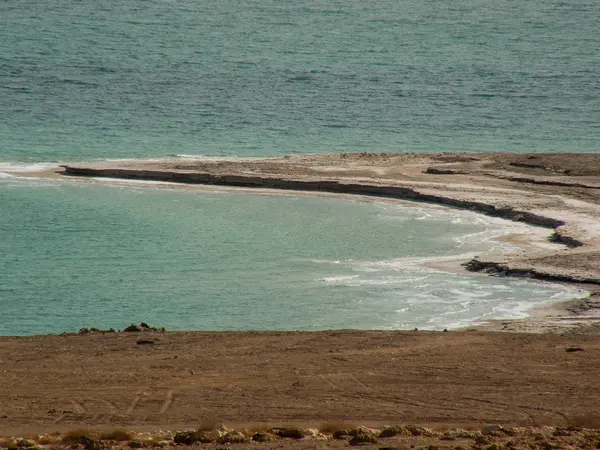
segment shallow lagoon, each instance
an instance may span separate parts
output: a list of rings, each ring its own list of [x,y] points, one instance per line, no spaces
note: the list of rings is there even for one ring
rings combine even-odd
[[[501,233],[505,225],[474,214],[391,204],[305,196],[273,196],[224,191],[200,191],[145,184],[82,183],[13,179],[0,181],[0,204],[4,205],[0,221],[3,239],[0,243],[0,295],[3,311],[0,335],[70,332],[82,327],[120,328],[132,322],[144,321],[171,329],[226,330],[308,330],[342,328],[442,328],[465,325],[491,318],[521,317],[533,306],[574,296],[574,288],[494,277],[450,274],[427,268],[425,263],[460,256],[467,258],[481,251],[502,245],[491,239]]]

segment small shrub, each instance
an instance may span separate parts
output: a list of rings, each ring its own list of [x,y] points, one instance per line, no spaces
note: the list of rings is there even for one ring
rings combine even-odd
[[[16,446],[16,442],[18,442],[13,438],[0,438],[0,448],[12,448]]]
[[[334,439],[345,439],[351,435],[351,430],[349,429],[339,429],[335,431],[332,433]]]
[[[376,444],[378,441],[376,437],[368,434],[359,434],[355,436],[350,440],[349,445],[354,446],[361,445]]]
[[[420,427],[413,425],[408,425],[404,428],[414,436],[422,436],[429,437],[434,435],[436,433],[434,433],[430,430],[426,428]]]
[[[204,443],[210,443],[214,441],[207,433],[200,431],[182,431],[184,432],[179,432],[174,436],[173,441],[178,444],[190,445],[197,442]]]
[[[261,432],[257,432],[252,436],[252,440],[256,442],[269,442],[275,440],[276,438],[275,436],[269,433]]]
[[[284,428],[275,428],[268,431],[282,438],[300,439],[305,435],[302,429],[295,427],[288,427]]]
[[[383,429],[379,435],[380,438],[388,438],[393,437],[397,435],[404,434],[406,434],[407,430],[400,426],[392,426],[384,429]]]
[[[37,440],[38,444],[47,446],[55,444],[59,442],[59,440],[56,436],[46,435],[42,435],[37,438]]]
[[[230,432],[223,436],[217,439],[217,443],[220,444],[224,444],[229,443],[233,444],[238,443],[243,443],[247,441],[246,435],[245,437],[243,433],[233,430],[235,431]]]

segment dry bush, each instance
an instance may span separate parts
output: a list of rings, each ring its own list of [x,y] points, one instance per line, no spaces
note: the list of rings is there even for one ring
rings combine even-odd
[[[73,444],[78,442],[81,438],[85,437],[92,438],[96,434],[89,429],[85,428],[79,428],[68,431],[62,437],[62,444]]]
[[[590,429],[600,429],[600,413],[596,412],[586,412],[586,413],[569,417],[567,420],[567,425],[573,427],[578,427]]]
[[[320,432],[323,433],[331,434],[337,431],[347,429],[356,428],[356,425],[345,421],[327,421],[320,426],[319,429]]]
[[[104,432],[100,434],[99,439],[104,440],[124,442],[133,440],[134,436],[133,433],[122,429],[115,429],[115,430]]]
[[[17,441],[13,438],[0,438],[0,448],[8,448],[15,447]]]

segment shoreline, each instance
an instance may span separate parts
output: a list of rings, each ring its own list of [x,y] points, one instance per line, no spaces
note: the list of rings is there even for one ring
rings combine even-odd
[[[470,271],[571,284],[588,291],[591,296],[560,303],[563,307],[543,305],[534,309],[527,319],[512,319],[509,328],[503,320],[476,326],[491,329],[522,331],[569,330],[600,322],[600,317],[589,313],[600,307],[600,170],[590,173],[590,167],[600,167],[600,157],[592,154],[505,154],[445,153],[441,154],[327,154],[244,160],[226,159],[159,161],[116,161],[60,166],[64,169],[58,174],[53,171],[27,173],[19,172],[21,176],[65,176],[77,180],[91,177],[112,179],[161,182],[184,187],[207,187],[283,194],[287,192],[332,195],[347,198],[358,195],[362,198],[472,211],[494,218],[509,220],[527,225],[529,229],[498,238],[522,249],[518,252],[484,254],[462,264]],[[457,264],[450,271],[458,273],[461,269]],[[449,263],[437,264],[448,271]],[[546,237],[540,232],[547,229]],[[504,323],[500,329],[496,322]]]

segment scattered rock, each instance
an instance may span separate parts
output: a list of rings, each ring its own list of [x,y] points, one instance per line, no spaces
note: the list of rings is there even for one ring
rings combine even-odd
[[[431,430],[423,427],[419,427],[414,425],[407,425],[405,428],[408,432],[414,436],[421,436],[430,437],[434,435],[435,433]]]
[[[455,429],[453,431],[456,437],[456,438],[469,439],[475,439],[478,435],[478,433],[469,431],[462,429]]]
[[[77,439],[75,443],[77,444],[81,444],[86,450],[103,450],[103,447],[101,442],[97,440],[91,438],[87,436],[82,436]]]
[[[465,172],[463,171],[459,171],[448,169],[441,169],[433,167],[428,167],[427,169],[423,171],[423,173],[428,174],[450,175],[459,174],[465,174]]]
[[[79,329],[77,334],[81,335],[85,334],[94,333],[113,333],[116,331],[112,328],[108,329],[101,329],[96,327],[86,328],[85,327]],[[67,333],[62,333],[65,334]]]
[[[379,430],[376,430],[362,426],[359,427],[355,428],[354,428],[350,430],[350,435],[353,436],[361,435],[366,434],[366,435],[375,436],[379,434]]]
[[[566,352],[578,352],[583,351],[585,350],[581,347],[568,347],[567,349],[566,347]]]
[[[352,446],[365,445],[372,444],[376,444],[378,441],[376,437],[370,434],[358,434],[354,436],[353,436],[349,443]]]
[[[209,443],[214,442],[214,439],[210,437],[207,433],[195,431],[182,431],[174,435],[173,441],[179,444],[190,445],[197,442],[204,443]]]
[[[276,439],[277,438],[273,435],[274,434],[258,432],[260,433],[256,433],[252,436],[252,440],[256,442],[270,442]]]
[[[216,442],[219,444],[232,443],[230,444],[239,443],[243,443],[247,441],[248,440],[244,434],[238,431],[234,430],[218,438]]]
[[[558,437],[571,436],[572,434],[572,432],[564,428],[558,427],[556,427],[556,428],[552,434],[553,436]]]
[[[305,434],[303,430],[299,428],[293,427],[289,427],[285,428],[273,428],[267,431],[282,438],[301,439]]]
[[[386,438],[393,437],[397,435],[406,434],[410,434],[407,430],[400,426],[392,426],[390,427],[385,428],[379,433],[379,438]]]
[[[332,435],[334,439],[346,439],[349,435],[350,437],[350,430],[346,429],[337,429],[339,430],[335,430]]]
[[[490,441],[488,437],[484,436],[478,436],[477,438],[476,436],[475,443],[477,445],[486,445],[490,444]]]
[[[164,332],[166,331],[164,327],[156,328],[158,327],[153,327],[149,326],[146,322],[141,322],[139,326],[134,324],[132,324],[127,327],[122,331],[127,332],[138,332],[147,331],[160,332]]]

